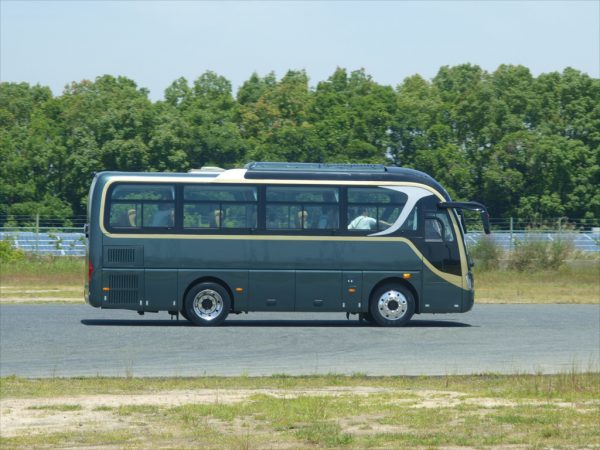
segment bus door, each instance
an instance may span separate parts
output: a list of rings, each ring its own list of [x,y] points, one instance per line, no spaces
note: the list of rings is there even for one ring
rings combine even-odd
[[[439,208],[424,210],[424,258],[436,269],[444,274],[458,276],[461,280],[461,263],[457,239],[447,209]],[[459,311],[462,306],[462,294],[461,289],[445,280],[439,275],[428,269],[424,263],[423,278],[423,298],[421,304],[421,312],[446,312]]]

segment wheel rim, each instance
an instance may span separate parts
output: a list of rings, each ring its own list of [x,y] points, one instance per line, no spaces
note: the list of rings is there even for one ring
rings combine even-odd
[[[224,304],[222,296],[217,292],[210,289],[200,291],[194,298],[193,303],[193,309],[196,315],[204,320],[210,321],[218,317],[223,310]]]
[[[408,309],[408,302],[406,297],[401,292],[394,290],[389,290],[381,295],[378,301],[378,309],[382,317],[389,320],[398,320],[405,316]]]

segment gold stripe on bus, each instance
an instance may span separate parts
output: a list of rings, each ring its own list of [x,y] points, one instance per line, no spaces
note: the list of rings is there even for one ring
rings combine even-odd
[[[262,235],[258,236],[248,235],[192,235],[170,234],[113,234],[107,233],[107,237],[118,239],[122,238],[137,239],[179,239],[188,240],[192,239],[197,240],[243,240],[284,241],[296,241],[357,242],[370,242],[403,243],[407,244],[420,260],[421,259],[428,269],[441,278],[450,283],[460,288],[463,288],[461,276],[449,274],[441,271],[434,266],[417,248],[410,240],[400,237],[373,237],[363,236],[359,237],[343,236],[302,236],[280,235]]]

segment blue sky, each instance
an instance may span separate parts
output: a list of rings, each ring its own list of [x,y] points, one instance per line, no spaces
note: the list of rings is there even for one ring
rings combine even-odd
[[[491,72],[501,64],[522,64],[531,69],[533,75],[573,67],[596,77],[600,76],[600,1],[505,2],[446,1],[430,2],[274,2],[48,1],[0,1],[0,81],[37,83],[51,87],[55,95],[59,95],[67,83],[109,74],[126,76],[149,90],[152,100],[161,99],[165,88],[182,75],[191,81],[209,69],[231,80],[235,91],[254,72],[265,75],[273,70],[279,78],[289,69],[306,69],[313,86],[329,77],[338,66],[353,70],[363,68],[379,83],[397,86],[405,77],[418,73],[430,80],[441,66],[472,62]]]

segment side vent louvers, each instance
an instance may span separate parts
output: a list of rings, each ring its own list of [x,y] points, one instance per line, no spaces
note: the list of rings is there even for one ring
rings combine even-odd
[[[135,263],[135,248],[109,248],[107,254],[107,258],[109,263]]]
[[[108,303],[120,305],[137,304],[139,300],[139,274],[129,274],[125,273],[123,274],[109,274],[109,288]]]
[[[103,264],[105,268],[117,268],[121,267],[125,268],[138,267],[143,267],[143,246],[131,245],[133,246],[105,246],[103,250]]]

